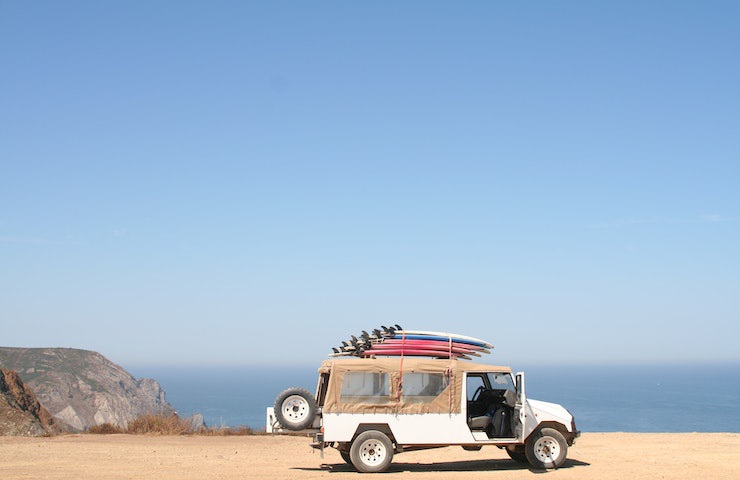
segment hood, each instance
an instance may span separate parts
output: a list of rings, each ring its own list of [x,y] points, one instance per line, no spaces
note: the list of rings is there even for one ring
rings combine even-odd
[[[558,404],[551,403],[532,399],[527,399],[528,402],[540,422],[548,420],[554,420],[567,426],[572,425],[573,417],[565,408]]]

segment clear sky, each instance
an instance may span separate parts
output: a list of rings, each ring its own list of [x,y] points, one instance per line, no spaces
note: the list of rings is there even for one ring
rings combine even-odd
[[[0,1],[0,345],[76,347],[95,350],[124,365],[298,363],[318,364],[341,339],[379,325],[397,323],[410,329],[450,331],[483,338],[496,345],[490,363],[587,363],[740,361],[740,6],[738,2],[471,1],[467,2]]]

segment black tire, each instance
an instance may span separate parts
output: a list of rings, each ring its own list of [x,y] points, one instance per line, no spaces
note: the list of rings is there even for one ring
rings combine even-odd
[[[520,445],[515,446],[510,446],[505,449],[510,458],[516,462],[524,464],[529,463],[526,455],[524,446]]]
[[[482,445],[462,445],[462,448],[467,451],[479,451],[482,449]]]
[[[278,395],[275,401],[274,408],[275,415],[280,425],[289,430],[296,431],[305,429],[312,425],[317,411],[316,401],[313,394],[303,388],[295,387],[284,390]]]
[[[347,464],[352,465],[352,462],[351,457],[349,452],[343,451],[340,450],[339,452],[341,457]]]
[[[540,469],[548,469],[559,468],[564,464],[567,454],[568,445],[563,435],[557,430],[550,428],[543,428],[540,430],[536,431],[530,435],[526,442],[525,451],[528,462],[534,467]]]
[[[385,433],[375,430],[370,430],[362,433],[353,441],[350,450],[350,461],[359,472],[367,473],[383,472],[390,466],[394,453],[392,443]]]

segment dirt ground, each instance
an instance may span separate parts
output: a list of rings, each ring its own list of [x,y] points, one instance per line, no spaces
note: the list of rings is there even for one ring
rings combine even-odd
[[[173,479],[181,480],[226,479],[307,479],[338,480],[360,476],[344,462],[334,449],[326,450],[324,459],[310,448],[308,438],[281,436],[243,436],[221,437],[186,436],[78,435],[68,435],[48,438],[0,437],[0,478],[4,480],[19,479]],[[585,433],[569,451],[565,467],[545,474],[550,479],[710,479],[740,479],[740,434],[673,434]],[[504,451],[491,447],[475,452],[464,451],[456,447],[396,454],[388,474],[379,474],[383,479],[534,479],[543,474],[511,461]]]

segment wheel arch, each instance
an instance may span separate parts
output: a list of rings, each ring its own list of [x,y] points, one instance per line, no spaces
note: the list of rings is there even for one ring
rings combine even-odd
[[[566,426],[561,423],[553,421],[544,421],[539,424],[527,437],[525,440],[525,444],[533,434],[545,428],[551,428],[556,430],[560,432],[566,440],[569,447],[573,444],[575,437],[575,432],[572,432],[567,429]]]
[[[351,443],[361,434],[367,431],[378,431],[384,433],[391,441],[395,445],[393,446],[397,445],[397,442],[391,428],[388,424],[384,423],[363,423],[358,426],[354,433],[352,438]]]

